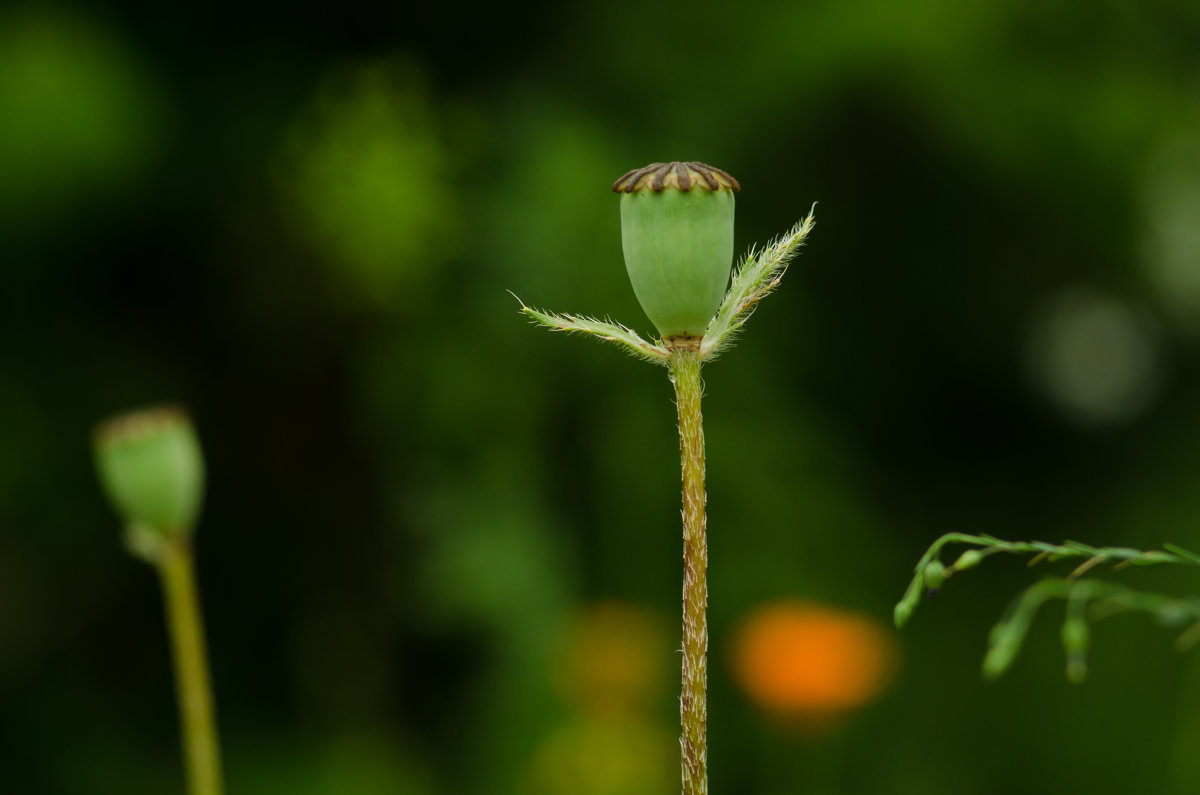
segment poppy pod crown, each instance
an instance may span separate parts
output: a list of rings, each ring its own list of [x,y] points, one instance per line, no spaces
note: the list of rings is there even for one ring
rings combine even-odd
[[[629,278],[643,310],[668,344],[683,344],[701,337],[718,308],[727,286],[733,261],[734,192],[741,188],[737,180],[725,171],[697,162],[654,163],[629,172],[615,182],[612,190],[621,194],[622,246]]]

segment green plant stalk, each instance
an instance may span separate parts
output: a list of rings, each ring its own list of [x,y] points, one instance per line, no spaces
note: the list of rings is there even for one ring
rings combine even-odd
[[[684,559],[681,721],[682,795],[707,795],[706,681],[707,677],[707,551],[705,505],[704,443],[701,414],[701,361],[711,360],[729,348],[759,302],[778,287],[787,268],[816,222],[811,209],[809,215],[762,249],[751,249],[733,274],[726,295],[702,336],[667,335],[665,339],[648,341],[623,324],[590,317],[537,310],[520,302],[520,311],[534,322],[556,331],[587,334],[612,343],[642,360],[666,366],[675,390],[681,446]],[[644,169],[632,172],[617,183],[618,187],[632,175],[649,173]],[[667,164],[652,164],[651,170]]]
[[[682,596],[682,623],[683,647],[681,701],[681,755],[683,795],[707,795],[707,701],[706,697],[708,632],[707,627],[707,556],[704,442],[701,408],[701,358],[698,350],[673,348],[669,360],[669,374],[675,390],[681,452],[684,576]]]
[[[175,667],[182,739],[189,793],[193,795],[221,795],[223,791],[219,747],[200,608],[195,579],[190,540],[185,534],[164,540],[155,561],[161,579],[164,595],[166,616]]]

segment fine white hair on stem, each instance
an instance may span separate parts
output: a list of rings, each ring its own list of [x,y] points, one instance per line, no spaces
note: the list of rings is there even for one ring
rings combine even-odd
[[[556,331],[581,333],[588,334],[613,343],[638,359],[666,366],[669,354],[664,346],[647,341],[631,329],[623,325],[590,317],[555,313],[535,309],[524,304],[519,297],[513,294],[520,304],[520,311],[535,322]]]
[[[795,256],[815,224],[815,202],[807,217],[795,224],[789,231],[759,250],[751,248],[732,277],[730,287],[716,314],[710,323],[701,343],[701,357],[711,358],[728,348],[751,315],[756,304],[778,287],[790,262]]]

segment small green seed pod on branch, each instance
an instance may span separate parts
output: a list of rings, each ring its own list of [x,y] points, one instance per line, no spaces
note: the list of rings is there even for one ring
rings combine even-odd
[[[944,585],[947,574],[945,567],[940,561],[935,559],[927,564],[924,569],[924,579],[926,587],[931,593],[936,593]]]
[[[1066,657],[1066,674],[1069,681],[1076,684],[1084,682],[1087,677],[1087,656],[1090,639],[1090,629],[1085,618],[1077,615],[1067,616],[1061,628],[1061,639]]]
[[[1113,573],[1129,568],[1168,565],[1200,567],[1200,554],[1167,542],[1162,549],[1141,550],[1128,547],[1096,547],[1073,540],[1055,544],[1039,541],[1008,541],[988,535],[948,533],[937,539],[919,560],[908,586],[894,609],[895,625],[902,628],[911,618],[924,593],[952,575],[978,566],[984,559],[999,553],[1032,555],[1028,565],[1072,559],[1084,559],[1065,577],[1045,577],[1022,591],[989,636],[989,648],[983,663],[983,676],[989,680],[998,678],[1011,667],[1040,608],[1050,600],[1067,600],[1067,615],[1061,629],[1061,640],[1066,657],[1066,678],[1075,684],[1084,681],[1088,674],[1088,651],[1091,633],[1088,605],[1102,606],[1101,615],[1112,615],[1123,612],[1141,612],[1155,617],[1161,623],[1169,626],[1192,622],[1192,626],[1176,640],[1177,649],[1186,649],[1200,638],[1200,601],[1193,596],[1181,597],[1143,591],[1098,578],[1082,577],[1099,566],[1111,563]],[[950,567],[943,568],[937,558],[948,544],[971,544]]]
[[[733,263],[735,191],[741,189],[737,180],[724,171],[698,162],[656,163],[628,172],[614,183],[612,191],[621,193],[622,246],[628,275],[643,310],[670,347],[672,340],[686,346],[686,340],[700,340],[724,297]]]
[[[952,566],[951,569],[956,572],[965,571],[976,567],[983,559],[983,553],[975,549],[968,549],[963,552]]]

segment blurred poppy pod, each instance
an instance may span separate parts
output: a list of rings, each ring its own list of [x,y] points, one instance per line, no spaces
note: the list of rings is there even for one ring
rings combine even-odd
[[[113,507],[127,524],[144,526],[161,533],[186,533],[190,531],[198,514],[204,487],[204,464],[200,445],[187,414],[178,407],[155,407],[125,414],[110,419],[97,426],[93,437],[95,461],[102,487]]]
[[[612,190],[621,194],[622,245],[629,278],[643,310],[665,340],[701,338],[724,296],[732,267],[734,235],[734,191],[741,189],[737,180],[724,171],[698,162],[654,163],[627,173],[615,182]]]

